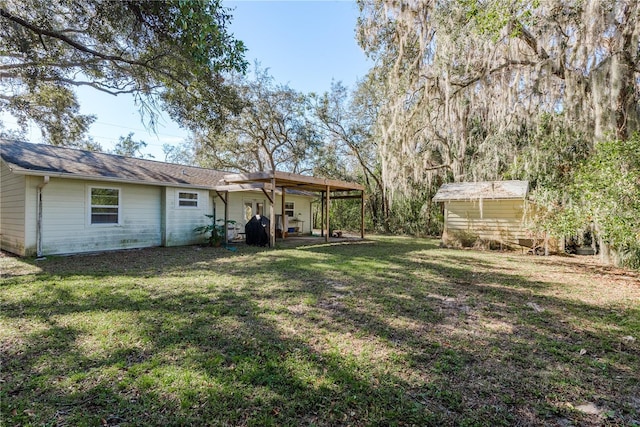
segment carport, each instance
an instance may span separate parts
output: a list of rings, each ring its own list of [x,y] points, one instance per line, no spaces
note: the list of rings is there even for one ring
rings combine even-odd
[[[364,187],[360,184],[338,180],[320,178],[284,172],[274,171],[276,172],[263,172],[230,174],[224,176],[222,185],[218,185],[215,189],[225,203],[225,224],[228,216],[227,200],[226,193],[236,191],[245,191],[250,188],[262,190],[269,201],[270,209],[270,245],[275,246],[275,209],[274,204],[277,187],[282,190],[282,212],[284,212],[286,189],[291,189],[321,194],[322,220],[323,225],[322,234],[328,243],[330,226],[329,215],[329,208],[331,200],[348,199],[359,199],[361,204],[361,219],[360,230],[361,238],[364,238]]]

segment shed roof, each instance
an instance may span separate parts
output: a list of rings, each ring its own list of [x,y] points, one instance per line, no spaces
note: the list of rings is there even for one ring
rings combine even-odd
[[[14,140],[0,138],[0,156],[5,161],[12,172],[17,174],[73,178],[135,183],[152,184],[163,186],[179,186],[212,189],[228,172],[216,170],[102,153],[57,146],[30,143]]]
[[[468,182],[443,184],[437,192],[433,199],[436,202],[487,199],[525,199],[528,193],[528,181],[512,180],[507,181]]]

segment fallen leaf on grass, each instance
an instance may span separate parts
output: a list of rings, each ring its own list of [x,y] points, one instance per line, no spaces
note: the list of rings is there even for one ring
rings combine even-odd
[[[545,310],[545,309],[541,307],[537,304],[532,302],[528,302],[526,305],[531,308],[532,308],[537,312],[544,312]]]

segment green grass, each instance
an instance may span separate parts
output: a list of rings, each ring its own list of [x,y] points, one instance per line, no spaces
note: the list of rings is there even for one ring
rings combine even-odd
[[[221,248],[159,248],[32,261],[0,255],[0,340],[2,379],[0,383],[0,425],[75,426],[212,425],[217,426],[379,426],[640,425],[640,279],[638,273],[601,266],[588,258],[536,257],[513,253],[440,250],[434,240],[375,237],[363,242],[267,250],[242,246],[235,253]],[[590,414],[579,408],[590,402],[600,413]]]

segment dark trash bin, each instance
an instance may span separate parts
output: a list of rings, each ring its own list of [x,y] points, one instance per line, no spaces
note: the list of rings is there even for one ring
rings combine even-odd
[[[259,215],[254,215],[245,226],[245,236],[247,245],[264,246],[270,245],[269,233],[270,227],[270,221],[267,217]]]

